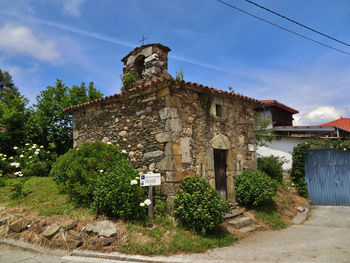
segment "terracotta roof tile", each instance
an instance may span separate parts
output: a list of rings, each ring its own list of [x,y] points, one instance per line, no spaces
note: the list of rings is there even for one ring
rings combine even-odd
[[[63,110],[63,111],[67,112],[71,112],[78,109],[88,106],[88,105],[97,104],[103,101],[105,101],[119,97],[120,97],[127,94],[135,92],[143,88],[148,87],[149,87],[158,83],[164,81],[164,78],[157,78],[157,79],[153,81],[147,82],[145,84],[123,91],[123,92],[102,98],[86,102],[81,104],[68,107]],[[185,80],[181,80],[180,82],[181,84],[195,88],[208,90],[214,93],[217,93],[239,98],[243,99],[259,104],[263,103],[259,100],[238,94],[221,90],[206,86],[197,83],[184,81]]]
[[[319,126],[336,126],[340,128],[342,128],[346,130],[350,131],[350,118],[342,118],[322,124]]]

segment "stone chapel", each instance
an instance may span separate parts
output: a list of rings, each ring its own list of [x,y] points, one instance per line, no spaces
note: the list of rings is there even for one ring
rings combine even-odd
[[[256,169],[256,159],[254,131],[254,109],[262,105],[259,101],[245,96],[212,88],[195,83],[173,78],[168,73],[168,52],[172,51],[161,43],[143,45],[135,49],[122,59],[124,74],[135,72],[138,76],[132,87],[120,93],[66,108],[65,112],[73,115],[73,131],[74,147],[79,147],[82,143],[96,141],[109,142],[116,145],[127,154],[135,169],[142,171],[152,171],[162,173],[162,189],[167,198],[169,205],[171,205],[184,177],[196,174],[208,180],[211,185],[218,191],[223,199],[234,201],[234,177],[247,168]]]

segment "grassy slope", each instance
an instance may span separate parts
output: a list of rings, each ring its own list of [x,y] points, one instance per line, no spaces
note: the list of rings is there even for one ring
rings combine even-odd
[[[124,247],[120,252],[129,253],[133,253],[149,255],[161,254],[166,255],[172,254],[178,252],[188,252],[195,253],[204,252],[208,249],[227,246],[231,245],[239,239],[223,231],[214,235],[204,236],[199,235],[185,229],[180,226],[176,226],[173,220],[169,217],[157,217],[148,224],[152,227],[146,228],[142,225],[133,223],[128,223],[128,239]]]
[[[141,254],[154,255],[158,254],[167,255],[182,252],[203,252],[208,249],[230,245],[239,240],[230,234],[223,232],[210,236],[202,236],[187,230],[180,226],[177,226],[171,218],[167,217],[159,217],[144,224],[133,222],[127,222],[127,240],[120,252],[132,254]],[[10,198],[13,194],[10,186],[22,179],[18,178],[11,178],[5,179],[5,186],[0,186],[0,206],[15,207],[21,207],[32,210],[33,214],[39,216],[54,216],[55,220],[59,220],[58,216],[72,216],[80,219],[84,222],[84,218],[90,218],[93,214],[90,209],[76,208],[69,200],[68,195],[59,192],[55,183],[51,177],[30,177],[25,183],[23,188],[24,196],[17,198]],[[91,248],[98,249],[92,243]],[[152,225],[152,227],[145,227],[145,225]]]
[[[55,183],[51,177],[30,177],[24,184],[23,191],[25,196],[17,198],[12,198],[13,193],[10,186],[22,179],[20,178],[9,178],[5,180],[5,186],[0,187],[0,205],[12,207],[19,207],[17,206],[27,207],[32,209],[42,216],[61,215],[69,215],[77,217],[82,217],[92,215],[92,211],[88,209],[76,208],[71,202],[70,204],[68,195],[59,192]]]

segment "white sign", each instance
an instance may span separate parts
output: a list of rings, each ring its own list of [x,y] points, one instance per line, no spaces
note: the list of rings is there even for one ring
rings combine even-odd
[[[149,173],[145,174],[141,174],[140,177],[140,186],[156,186],[161,185],[161,174],[159,173]]]

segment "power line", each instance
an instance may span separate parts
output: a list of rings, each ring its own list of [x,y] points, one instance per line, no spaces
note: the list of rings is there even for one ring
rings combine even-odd
[[[276,15],[291,22],[296,24],[309,30],[313,32],[328,38],[332,40],[347,46],[350,47],[350,44],[347,43],[337,39],[333,37],[321,32],[317,30],[307,26],[297,21],[287,17],[272,10],[258,4],[250,0],[243,0],[258,7]]]
[[[246,11],[239,8],[233,5],[221,0],[216,0],[219,2],[230,7],[239,11],[255,18],[269,24],[293,34],[308,40],[323,46],[334,50],[344,54],[350,55],[350,53],[347,52],[328,45],[313,39],[286,28],[274,23],[264,19]]]

